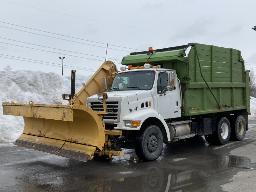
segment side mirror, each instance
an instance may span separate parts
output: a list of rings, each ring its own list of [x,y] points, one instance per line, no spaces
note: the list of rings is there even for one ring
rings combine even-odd
[[[167,87],[163,87],[162,92],[162,94],[164,94],[168,91]]]
[[[168,85],[167,88],[168,91],[171,91],[176,89],[176,87],[174,86]]]
[[[162,94],[166,93],[167,89],[167,87],[163,86],[158,86],[157,89],[158,94]]]

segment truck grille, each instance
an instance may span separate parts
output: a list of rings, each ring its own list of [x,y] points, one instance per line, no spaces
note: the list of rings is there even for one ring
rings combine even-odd
[[[116,122],[120,119],[118,119],[119,108],[118,101],[108,101],[106,102],[107,106],[107,114],[103,116],[103,120],[105,120],[107,122]],[[91,106],[92,110],[97,111],[103,111],[103,103],[99,102],[90,102],[90,108]]]

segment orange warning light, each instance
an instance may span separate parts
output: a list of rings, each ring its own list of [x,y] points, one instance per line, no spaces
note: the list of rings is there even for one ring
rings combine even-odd
[[[154,51],[153,47],[149,47],[148,50],[148,52],[153,53]]]

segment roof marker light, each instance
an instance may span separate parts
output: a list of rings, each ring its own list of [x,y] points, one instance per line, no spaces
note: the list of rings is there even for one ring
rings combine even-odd
[[[130,70],[134,67],[132,65],[128,65],[128,70]]]
[[[147,63],[145,63],[144,66],[145,69],[150,69],[151,67],[151,65]]]
[[[153,47],[149,47],[148,50],[149,53],[153,54],[154,50]]]
[[[122,71],[126,71],[126,66],[121,66],[120,69]]]

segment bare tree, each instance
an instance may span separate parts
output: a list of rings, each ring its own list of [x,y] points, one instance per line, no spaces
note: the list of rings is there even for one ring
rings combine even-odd
[[[253,71],[250,71],[250,90],[251,96],[256,97],[256,79],[255,75]]]

